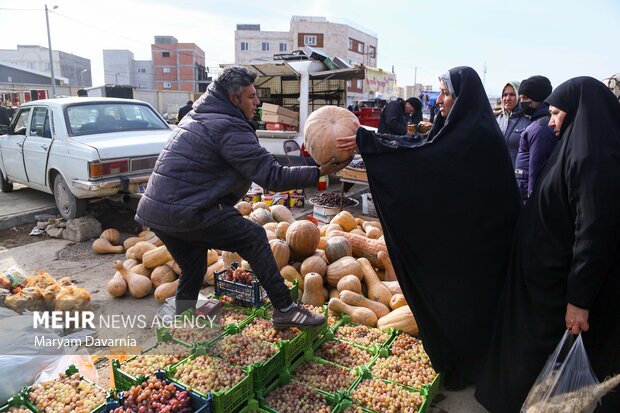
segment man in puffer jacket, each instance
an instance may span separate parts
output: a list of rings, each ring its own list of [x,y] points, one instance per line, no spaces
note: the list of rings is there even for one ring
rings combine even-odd
[[[279,271],[263,228],[242,216],[234,206],[254,182],[270,190],[278,191],[317,185],[319,176],[334,173],[346,166],[348,161],[337,164],[332,162],[319,166],[289,167],[281,166],[269,152],[260,145],[250,121],[259,103],[253,83],[257,75],[242,67],[232,66],[226,68],[194,106],[193,112],[185,116],[160,154],[148,183],[146,192],[140,201],[135,218],[138,223],[151,228],[164,243],[182,271],[176,295],[176,314],[195,306],[206,270],[206,254],[208,249],[217,249],[239,253],[251,266],[267,293],[274,307],[273,324],[276,328],[299,327],[313,327],[323,323],[326,318],[294,303]]]
[[[558,140],[553,131],[548,125],[549,121],[549,105],[543,101],[552,93],[552,86],[548,78],[541,76],[533,76],[522,81],[519,88],[520,106],[523,114],[531,120],[531,124],[521,134],[519,150],[515,163],[515,174],[524,203],[532,192],[538,176],[552,152]]]

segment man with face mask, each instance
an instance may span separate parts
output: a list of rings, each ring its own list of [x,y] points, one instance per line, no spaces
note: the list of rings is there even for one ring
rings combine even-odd
[[[515,164],[515,174],[524,203],[532,192],[537,178],[539,174],[554,148],[557,141],[552,129],[548,127],[549,117],[549,106],[543,101],[552,93],[552,85],[547,77],[536,75],[522,81],[519,88],[520,105],[522,113],[531,120],[531,124],[522,132]]]

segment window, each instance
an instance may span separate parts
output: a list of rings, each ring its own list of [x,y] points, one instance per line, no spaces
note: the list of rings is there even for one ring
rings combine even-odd
[[[165,51],[163,52],[162,53],[162,58],[168,58],[170,57],[170,53],[169,51]]]
[[[261,49],[263,51],[267,51],[271,50],[269,48],[269,43],[267,42],[262,42]]]
[[[22,110],[16,115],[18,119],[14,123],[13,128],[13,132],[10,134],[21,135],[26,135],[26,131],[30,113],[30,108],[26,108]]]
[[[349,80],[347,80],[346,83],[347,88],[350,88],[351,86],[351,81]]]
[[[364,53],[364,44],[362,43],[358,43],[357,48],[358,53]]]
[[[171,82],[164,82],[163,85],[164,88],[167,89],[171,88]]]
[[[240,45],[241,51],[248,51],[249,49],[249,43],[247,42],[241,42]]]
[[[373,46],[369,46],[369,50],[368,50],[370,58],[376,58],[376,48]]]
[[[30,135],[35,136],[51,138],[51,132],[49,126],[49,119],[47,116],[47,108],[41,107],[35,107],[33,114],[30,129]]]
[[[146,69],[144,68],[138,68],[137,72],[140,73],[146,73]]]
[[[363,80],[359,79],[356,82],[357,89],[363,89]]]
[[[282,52],[286,52],[287,50],[287,44],[285,43],[280,43],[279,46],[279,51]]]
[[[164,67],[163,69],[163,73],[170,73],[171,71],[172,70],[168,67]]]
[[[348,45],[349,50],[353,50],[353,41],[350,37],[349,40],[349,47]]]
[[[315,35],[304,35],[304,44],[310,46],[316,46],[317,44],[317,36]]]

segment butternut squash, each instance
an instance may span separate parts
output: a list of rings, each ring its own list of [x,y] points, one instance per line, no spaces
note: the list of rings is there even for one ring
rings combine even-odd
[[[294,279],[298,281],[298,287],[300,290],[304,290],[304,279],[298,271],[292,265],[287,265],[280,269],[280,273],[286,281],[287,280],[294,283]]]
[[[138,264],[128,269],[131,271],[137,274],[145,276],[150,278],[150,275],[152,271],[144,266],[144,264]]]
[[[149,242],[145,241],[141,241],[137,243],[132,247],[131,246],[132,253],[130,258],[133,258],[139,260],[137,261],[142,261],[143,257],[143,256],[146,252],[154,249],[158,247]]]
[[[167,298],[175,296],[179,283],[179,278],[177,280],[170,282],[162,284],[155,289],[154,295],[155,299],[161,302],[165,301]]]
[[[140,262],[134,259],[127,259],[123,262],[123,266],[124,264],[125,268],[130,269],[135,266],[139,264],[140,264]]]
[[[225,266],[230,267],[231,266],[234,261],[238,264],[240,264],[243,260],[243,259],[238,253],[234,252],[226,251],[222,251],[222,255],[221,256]]]
[[[373,222],[369,221],[363,221],[362,226],[361,224],[362,229],[366,232],[368,237],[370,238],[374,238],[375,239],[380,237],[383,233],[382,229],[373,224]],[[375,230],[379,231],[377,236],[372,236],[368,235],[369,231],[373,231],[371,230]]]
[[[131,271],[126,269],[121,261],[115,261],[113,265],[116,270],[123,278],[126,282],[130,293],[133,297],[138,298],[142,298],[148,295],[152,289],[152,285],[151,280],[147,277],[135,273]]]
[[[294,223],[295,219],[289,209],[282,205],[272,205],[270,208],[272,215],[276,222],[283,222]]]
[[[397,279],[392,263],[388,254],[386,251],[379,251],[377,257],[382,264],[385,270],[384,275],[384,281],[397,281]]]
[[[93,252],[100,254],[119,254],[124,252],[123,246],[115,246],[110,243],[107,239],[102,238],[98,238],[93,242],[92,247]]]
[[[323,304],[328,301],[330,297],[329,291],[324,285],[322,289],[323,293],[323,298],[324,296]]]
[[[342,227],[340,225],[336,224],[330,224],[332,223],[328,224],[325,230],[325,235],[323,236],[327,237],[329,236],[330,232],[335,230],[344,231]]]
[[[359,278],[353,275],[346,275],[339,280],[336,288],[338,292],[346,290],[352,291],[356,293],[361,294],[362,288],[361,282]]]
[[[338,298],[340,292],[335,288],[330,288],[329,291],[329,295],[328,300],[330,300],[332,298]]]
[[[235,205],[235,207],[241,214],[245,216],[249,215],[252,211],[252,206],[249,202],[243,201],[241,201]]]
[[[306,274],[313,272],[320,274],[324,279],[327,269],[327,265],[323,259],[319,256],[314,255],[305,259],[302,263],[300,272],[304,278]]]
[[[357,228],[357,224],[356,224],[354,216],[350,212],[346,211],[340,211],[330,222],[330,224],[336,224],[341,226],[344,231],[348,232]]]
[[[382,281],[382,284],[386,286],[390,291],[393,294],[403,294],[402,290],[398,282],[399,281]]]
[[[151,273],[150,277],[153,287],[156,288],[163,284],[172,282],[178,278],[172,267],[166,264],[156,267]]]
[[[353,275],[357,277],[361,280],[363,279],[363,270],[359,262],[353,257],[346,256],[339,259],[327,267],[326,276],[327,284],[332,287],[336,287],[340,279],[347,275]]]
[[[386,315],[390,312],[389,308],[383,304],[369,299],[358,293],[352,291],[346,290],[342,290],[339,295],[340,300],[347,304],[357,307],[364,307],[369,309],[374,312],[378,319]]]
[[[207,267],[207,270],[203,279],[202,285],[204,286],[208,285],[213,286],[214,284],[214,276],[215,272],[219,272],[226,268],[226,267],[222,259],[221,258],[213,264]]]
[[[329,262],[326,255],[324,250],[320,249],[317,248],[313,254],[311,255],[313,256],[320,257],[325,263],[327,266],[329,263]]]
[[[304,280],[304,289],[302,297],[302,303],[318,307],[322,306],[325,302],[325,298],[323,288],[323,279],[320,274],[311,272],[305,275]]]
[[[134,252],[133,247],[130,247],[125,251],[125,255],[126,259],[134,259],[133,250]]]
[[[366,237],[366,233],[362,230],[357,228],[352,230],[348,233]]]
[[[155,233],[147,229],[142,231],[137,236],[145,240],[149,240],[153,239],[157,237]]]
[[[325,250],[327,245],[327,238],[322,236],[319,239],[319,243],[317,247],[317,249],[320,249]]]
[[[144,239],[140,237],[129,237],[131,238],[127,238],[123,243],[125,250],[127,250],[132,247],[137,243],[141,241],[144,241]]]
[[[171,260],[166,263],[166,264],[172,268],[176,275],[180,276],[182,273],[182,271],[180,267],[176,262],[175,260]]]
[[[399,329],[408,334],[413,335],[417,335],[419,332],[418,326],[409,306],[402,306],[382,317],[377,322],[377,327],[382,330],[386,330],[390,328]]]
[[[368,259],[364,258],[359,258],[357,261],[359,262],[363,270],[363,280],[368,289],[368,298],[381,303],[387,307],[389,306],[392,294],[388,288],[382,284],[378,278],[374,269]]]
[[[375,313],[371,310],[367,308],[363,307],[354,307],[347,304],[337,298],[331,298],[328,305],[328,309],[336,313],[342,313],[346,314],[350,316],[352,321],[356,323],[362,324],[371,327],[375,327],[377,323],[377,317]]]
[[[377,239],[383,234],[381,230],[375,227],[370,225],[366,225],[365,232],[366,237],[373,239]]]
[[[352,248],[352,253],[354,257],[363,258],[367,258],[371,263],[373,267],[379,268],[383,268],[383,264],[378,260],[377,255],[379,251],[383,251],[387,252],[387,248],[384,242],[377,240],[371,239],[361,235],[340,231],[333,231],[329,233],[328,239],[334,236],[343,236],[348,240]]]
[[[288,244],[284,241],[280,239],[275,239],[270,241],[269,242],[272,253],[276,262],[278,269],[282,269],[283,267],[287,266],[290,258],[290,250]]]
[[[406,299],[405,298],[403,294],[394,294],[391,299],[390,302],[390,307],[393,311],[394,310],[400,307],[407,305]]]
[[[220,257],[217,251],[212,249],[209,249],[207,252],[207,266],[211,265],[218,261],[218,260]]]
[[[113,245],[118,245],[120,242],[120,235],[119,231],[113,228],[109,228],[105,230],[100,234],[100,238],[106,239],[107,240]]]
[[[275,233],[278,239],[285,240],[286,238],[286,233],[291,224],[288,222],[279,222],[276,227]]]
[[[247,270],[252,270],[251,266],[248,261],[244,260],[243,260],[241,264],[241,267]]]
[[[146,268],[153,269],[160,265],[164,264],[169,261],[173,258],[167,249],[165,245],[164,245],[146,252],[145,252],[142,258],[142,262]]]
[[[127,283],[123,278],[117,270],[113,276],[108,282],[106,286],[108,293],[114,297],[121,297],[125,295],[127,290]]]

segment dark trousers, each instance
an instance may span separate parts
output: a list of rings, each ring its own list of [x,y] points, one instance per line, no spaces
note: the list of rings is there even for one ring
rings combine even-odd
[[[279,309],[284,308],[292,304],[292,299],[278,268],[269,245],[264,228],[239,215],[233,215],[211,226],[193,231],[174,233],[153,229],[157,236],[162,240],[182,271],[176,294],[176,310],[177,314],[195,306],[203,281],[207,269],[206,260],[208,249],[217,249],[237,253],[250,264],[254,273],[267,293],[274,307]]]

